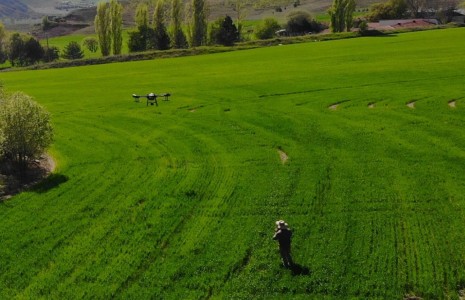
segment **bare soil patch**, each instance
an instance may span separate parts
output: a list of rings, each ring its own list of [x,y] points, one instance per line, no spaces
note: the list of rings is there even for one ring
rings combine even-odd
[[[336,110],[338,108],[339,104],[332,104],[334,105],[330,105],[329,108],[331,110]]]
[[[29,163],[27,169],[21,177],[11,163],[6,161],[0,162],[0,201],[10,198],[14,195],[26,190],[39,183],[54,171],[55,167],[55,162],[49,155],[43,155],[38,159]]]
[[[286,153],[280,149],[276,150],[278,151],[280,158],[281,162],[284,164],[288,161],[289,157],[288,157],[287,153]]]
[[[369,103],[368,106],[368,108],[374,108],[375,107],[375,103]]]
[[[448,102],[449,107],[454,108],[456,108],[456,101],[454,100],[452,100]]]
[[[415,101],[410,101],[412,102],[407,103],[407,106],[410,108],[414,109],[415,107]]]

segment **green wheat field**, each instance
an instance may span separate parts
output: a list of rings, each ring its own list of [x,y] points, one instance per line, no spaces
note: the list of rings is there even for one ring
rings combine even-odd
[[[465,290],[465,29],[460,28],[264,48],[200,56],[37,71],[2,72],[0,80],[5,90],[27,92],[51,113],[56,139],[49,152],[57,164],[54,172],[44,183],[0,203],[0,299],[401,299],[415,296],[427,299],[459,299]],[[298,266],[297,272],[281,268],[276,242],[272,240],[275,220],[286,219],[294,233],[293,256]],[[159,98],[159,107],[133,101],[132,94],[172,93],[169,102]]]

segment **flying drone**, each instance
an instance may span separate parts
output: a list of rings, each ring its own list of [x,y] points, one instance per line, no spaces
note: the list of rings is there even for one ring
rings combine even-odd
[[[158,95],[154,93],[150,93],[146,95],[142,95],[132,94],[132,98],[133,97],[135,102],[140,102],[140,97],[141,99],[143,97],[147,99],[147,107],[149,104],[152,105],[156,104],[157,107],[158,105],[157,97],[164,97],[163,101],[168,101],[171,95],[170,93],[160,94]]]

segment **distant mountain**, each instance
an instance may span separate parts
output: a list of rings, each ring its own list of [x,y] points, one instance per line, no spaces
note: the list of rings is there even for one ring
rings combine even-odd
[[[12,18],[16,19],[27,18],[33,13],[31,9],[25,4],[18,0],[1,0],[0,3],[0,18]]]

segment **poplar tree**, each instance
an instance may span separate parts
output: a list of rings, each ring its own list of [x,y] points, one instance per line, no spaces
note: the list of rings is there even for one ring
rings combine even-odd
[[[143,28],[147,28],[149,24],[149,17],[148,8],[147,4],[143,3],[139,3],[136,8],[135,17],[135,22],[138,29]]]
[[[135,22],[137,27],[136,31],[129,32],[129,36],[128,47],[130,52],[145,51],[151,47],[152,42],[149,40],[153,38],[153,30],[149,26],[149,18],[148,5],[145,3],[139,3],[136,8],[135,15]]]
[[[110,5],[110,16],[111,20],[110,21],[112,44],[112,50],[114,55],[118,55],[121,54],[122,44],[122,5],[116,0],[111,0]]]
[[[356,7],[355,0],[334,0],[332,5],[328,12],[330,16],[331,22],[330,27],[332,32],[342,32],[345,30],[349,31],[352,27],[353,23],[353,13]]]
[[[353,14],[355,10],[356,6],[355,0],[345,0],[345,7],[344,16],[345,30],[349,32],[353,26]]]
[[[207,6],[204,0],[192,0],[192,14],[193,12],[192,18],[191,41],[191,46],[195,47],[197,46],[201,46],[206,44],[207,30],[208,23],[207,22]]]
[[[100,2],[97,7],[97,12],[94,23],[96,32],[98,37],[100,48],[102,56],[109,56],[111,49],[111,25],[110,10],[108,4],[103,2]]]
[[[4,26],[3,23],[0,22],[0,64],[4,63],[6,61],[7,57],[6,49],[5,45],[6,39],[6,31]]]
[[[171,13],[171,47],[177,49],[187,48],[187,40],[185,35],[182,29],[182,4],[181,0],[172,0]]]
[[[158,0],[156,4],[153,17],[154,41],[154,45],[156,49],[160,50],[164,50],[169,49],[170,44],[170,40],[165,24],[165,4],[163,0]]]

